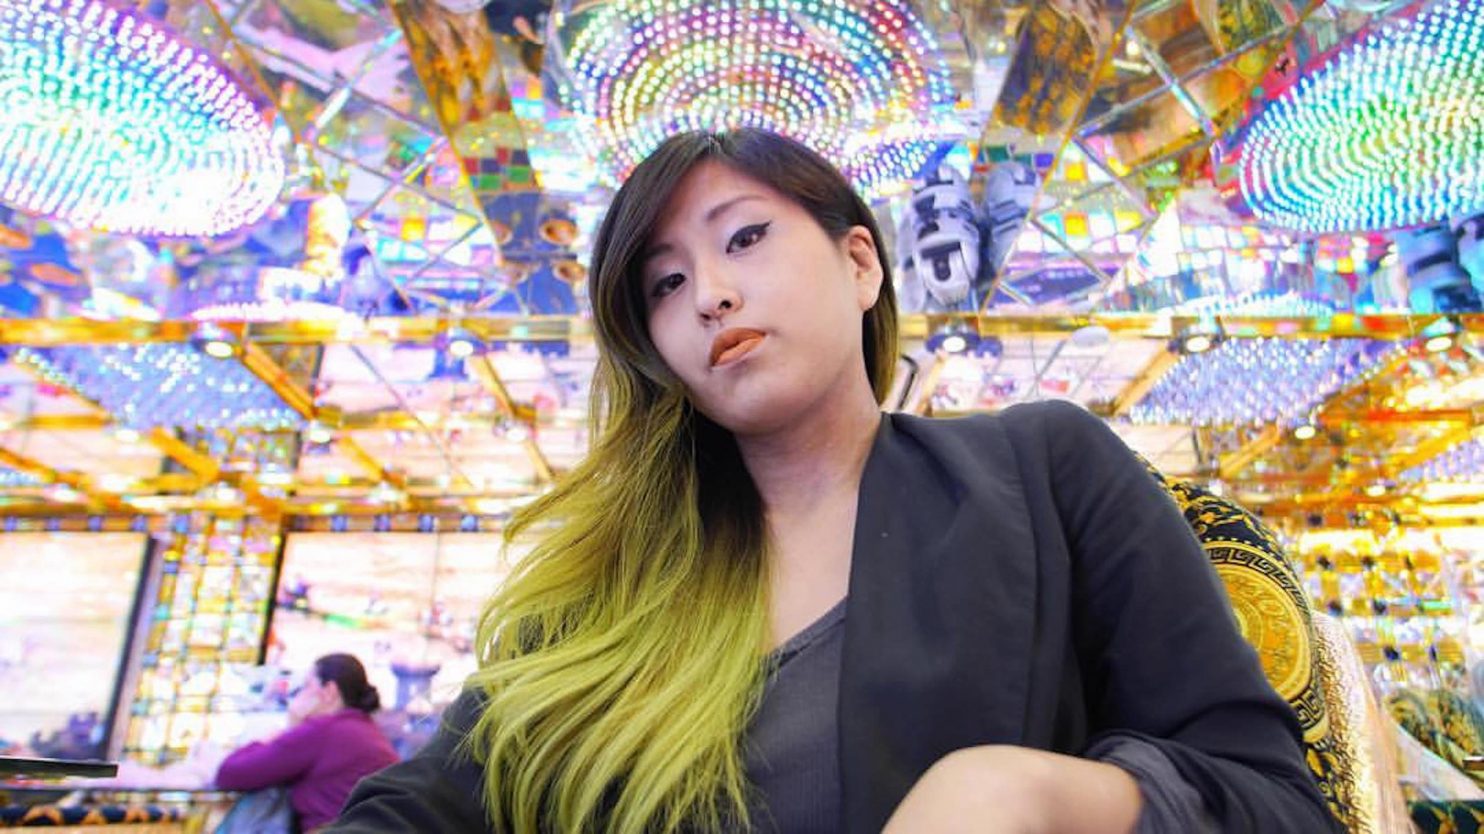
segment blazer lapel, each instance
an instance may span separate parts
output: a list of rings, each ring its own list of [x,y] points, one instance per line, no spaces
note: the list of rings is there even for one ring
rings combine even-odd
[[[856,520],[838,710],[841,760],[843,830],[852,834],[876,834],[920,775],[943,755],[970,745],[1020,743],[1025,730],[1036,585],[1036,547],[1012,448],[994,418],[941,421],[885,414],[862,477]]]

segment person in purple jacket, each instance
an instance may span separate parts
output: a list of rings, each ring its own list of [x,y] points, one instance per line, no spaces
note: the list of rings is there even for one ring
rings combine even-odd
[[[233,752],[221,763],[214,782],[222,790],[248,791],[281,786],[289,789],[290,801],[303,831],[311,831],[335,819],[357,781],[399,760],[391,745],[369,716],[380,707],[379,691],[369,683],[364,666],[353,655],[338,653],[320,657],[288,705],[291,727],[267,742],[254,742]]]

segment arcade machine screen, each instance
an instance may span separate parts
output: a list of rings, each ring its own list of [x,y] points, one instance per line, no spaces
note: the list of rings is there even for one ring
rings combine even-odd
[[[287,538],[267,650],[267,662],[297,674],[310,667],[318,656],[339,652],[353,653],[366,665],[371,682],[379,688],[384,709],[377,719],[404,756],[419,747],[437,715],[456,696],[466,676],[475,669],[474,635],[482,605],[507,572],[498,534],[341,533],[295,533]]]
[[[0,755],[73,759],[102,758],[148,540],[143,533],[11,532],[0,536]]]

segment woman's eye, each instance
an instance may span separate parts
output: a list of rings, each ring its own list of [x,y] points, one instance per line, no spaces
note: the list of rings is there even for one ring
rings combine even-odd
[[[650,292],[651,297],[657,298],[665,296],[669,294],[679,287],[684,280],[684,276],[679,273],[672,273],[661,278],[655,282]]]
[[[729,241],[727,248],[729,253],[752,247],[765,237],[770,223],[761,223],[744,227],[736,232]]]

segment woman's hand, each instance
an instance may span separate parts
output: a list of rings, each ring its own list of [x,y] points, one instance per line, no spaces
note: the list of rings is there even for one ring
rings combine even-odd
[[[940,759],[921,777],[894,812],[882,834],[1126,834],[1133,831],[1143,803],[1134,778],[1114,765],[1013,746],[983,746],[962,749]]]

